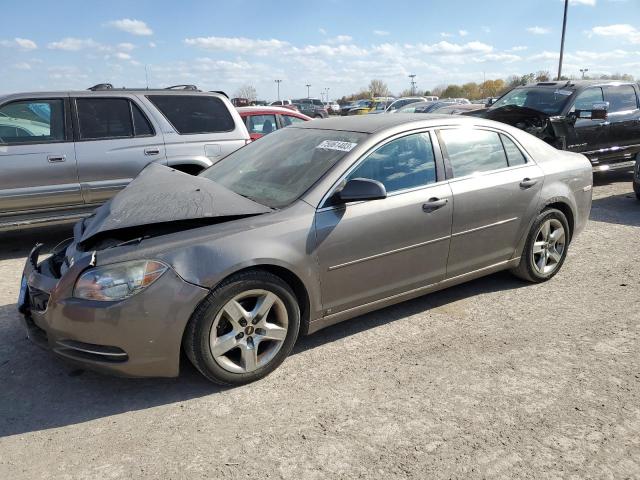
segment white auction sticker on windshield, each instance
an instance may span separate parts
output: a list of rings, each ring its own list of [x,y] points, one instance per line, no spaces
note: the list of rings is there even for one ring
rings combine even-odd
[[[570,96],[573,92],[570,90],[557,90],[553,93],[566,96]]]
[[[358,145],[354,143],[343,141],[329,140],[325,140],[316,147],[317,149],[334,150],[346,152],[352,151],[351,150]]]

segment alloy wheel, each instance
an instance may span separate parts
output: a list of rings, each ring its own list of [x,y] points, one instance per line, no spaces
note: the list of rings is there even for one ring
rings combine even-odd
[[[210,336],[210,347],[213,358],[224,369],[233,373],[246,373],[254,371],[268,364],[281,348],[286,338],[288,329],[288,314],[284,303],[275,293],[261,289],[244,291],[227,302],[217,315],[212,325]]]
[[[566,245],[566,237],[565,230],[561,222],[554,218],[550,218],[542,223],[537,232],[532,248],[533,266],[540,274],[547,275],[556,270],[562,260]]]

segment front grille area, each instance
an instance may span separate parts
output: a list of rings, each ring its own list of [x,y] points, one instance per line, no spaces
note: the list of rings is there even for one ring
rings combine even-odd
[[[30,310],[38,312],[42,312],[46,311],[48,304],[50,296],[49,294],[43,291],[37,289],[33,287],[29,287],[29,300]]]
[[[55,351],[60,354],[80,360],[89,360],[110,363],[122,363],[128,361],[128,356],[125,351],[118,347],[101,345],[86,343],[68,339],[57,341]]]

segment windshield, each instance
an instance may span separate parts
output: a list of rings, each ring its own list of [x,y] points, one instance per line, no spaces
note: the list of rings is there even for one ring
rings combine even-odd
[[[509,92],[491,106],[490,110],[494,110],[501,107],[512,106],[527,107],[544,113],[550,115],[559,115],[574,92],[571,90],[557,89],[542,87],[525,87],[523,88],[517,88]]]
[[[268,135],[236,151],[200,174],[200,175],[226,187],[234,192],[271,208],[281,208],[290,204],[301,196],[333,166],[367,136],[363,133],[288,127]]]
[[[428,113],[429,109],[436,103],[434,102],[415,102],[398,109],[398,113]]]

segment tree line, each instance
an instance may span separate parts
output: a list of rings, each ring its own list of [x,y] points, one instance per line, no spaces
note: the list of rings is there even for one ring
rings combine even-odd
[[[512,75],[504,79],[492,79],[481,82],[469,82],[462,84],[443,84],[426,91],[406,89],[402,91],[397,95],[393,95],[385,82],[378,79],[372,80],[367,88],[363,88],[356,93],[342,97],[338,103],[346,103],[357,100],[378,97],[395,96],[399,97],[416,96],[437,96],[441,98],[466,98],[470,100],[477,100],[492,97],[497,97],[516,87],[538,82],[546,82],[555,80],[548,71],[541,71],[522,75]],[[611,75],[584,76],[585,79],[596,80],[611,80],[634,81],[634,76],[627,74],[616,73]],[[562,76],[560,80],[578,80],[575,76]]]

